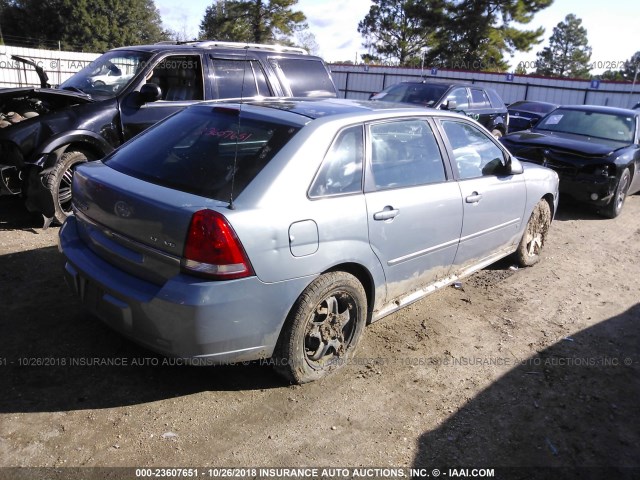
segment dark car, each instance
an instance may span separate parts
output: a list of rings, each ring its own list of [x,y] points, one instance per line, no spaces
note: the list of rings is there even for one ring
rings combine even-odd
[[[509,118],[509,133],[530,129],[533,126],[542,118],[550,112],[557,108],[559,105],[553,103],[538,101],[531,101],[525,100],[514,102],[508,106]]]
[[[299,48],[224,42],[201,41],[182,44],[161,44],[118,48],[105,53],[56,88],[50,88],[45,72],[27,59],[15,59],[33,66],[40,75],[41,88],[12,88],[0,90],[0,195],[25,195],[28,208],[62,222],[71,211],[71,180],[74,169],[79,163],[102,158],[116,147],[157,122],[191,104],[205,100],[258,98],[265,97],[337,97],[337,91],[328,69],[323,61]]]
[[[508,132],[509,118],[507,108],[501,98],[493,89],[477,85],[456,83],[447,83],[427,81],[420,82],[402,82],[388,87],[378,93],[371,96],[371,100],[398,102],[414,104],[440,109],[461,112],[478,121],[497,138],[501,137]]]
[[[559,174],[561,195],[567,195],[578,201],[594,205],[603,216],[613,218],[619,215],[627,195],[640,191],[640,131],[640,111],[600,106],[562,106],[545,117],[531,130],[510,134],[501,139],[502,143],[519,159],[544,165],[555,170]]]

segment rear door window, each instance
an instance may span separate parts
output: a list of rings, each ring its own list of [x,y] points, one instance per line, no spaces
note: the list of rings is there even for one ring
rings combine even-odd
[[[336,89],[329,73],[323,62],[318,59],[311,58],[307,59],[303,58],[271,58],[269,61],[283,84],[288,87],[293,97],[337,97]]]
[[[502,109],[506,109],[506,107],[503,101],[499,95],[492,89],[487,89],[486,91],[490,99],[493,108]]]
[[[487,96],[482,89],[470,88],[472,100],[472,108],[491,108],[491,105]]]
[[[442,156],[433,132],[425,120],[404,120],[370,125],[371,153],[371,172],[372,182],[368,182],[369,188],[373,185],[376,190],[407,187],[445,181],[446,179]]]
[[[212,66],[214,78],[214,97],[220,99],[232,99],[248,97],[262,96],[266,97],[272,95],[268,86],[266,77],[258,61],[250,60],[213,59],[212,60]]]
[[[106,165],[128,175],[153,183],[193,194],[226,201],[232,193],[236,198],[300,128],[253,118],[240,118],[237,110],[214,107],[199,107],[186,110],[153,127],[136,141],[125,145],[105,161]]]

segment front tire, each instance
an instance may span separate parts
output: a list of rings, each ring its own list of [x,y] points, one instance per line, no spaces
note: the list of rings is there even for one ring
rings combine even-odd
[[[629,168],[625,168],[618,182],[614,195],[609,204],[600,211],[602,215],[608,218],[615,218],[620,214],[624,204],[631,181],[631,176]]]
[[[547,237],[551,222],[551,210],[549,205],[546,200],[542,200],[535,206],[527,225],[525,231],[515,254],[518,264],[522,267],[532,266],[539,262],[540,258],[540,254]]]
[[[363,330],[367,316],[367,301],[364,289],[359,281],[353,276],[345,272],[330,272],[319,277],[306,288],[293,306],[274,355],[275,370],[292,383],[302,384],[320,379],[344,365],[353,354]]]
[[[69,151],[64,153],[55,165],[49,176],[47,185],[52,195],[54,208],[54,213],[55,219],[62,224],[72,212],[71,206],[72,196],[71,190],[73,175],[76,167],[80,164],[88,161],[86,154],[79,151]]]

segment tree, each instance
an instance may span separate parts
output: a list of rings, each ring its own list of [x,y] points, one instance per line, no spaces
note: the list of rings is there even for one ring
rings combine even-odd
[[[219,0],[208,6],[200,26],[200,38],[227,41],[270,43],[286,40],[290,40],[293,35],[304,28],[306,17],[302,12],[291,10],[298,0]]]
[[[308,25],[304,24],[306,25],[301,29],[296,32],[294,41],[292,43],[305,49],[309,54],[318,56],[320,50],[314,34],[308,31]]]
[[[366,39],[364,45],[369,51],[369,56],[374,57],[373,52],[377,53],[376,58],[381,57],[396,60],[400,66],[407,65],[411,58],[420,56],[424,48],[431,44],[432,32],[424,27],[423,22],[414,15],[415,0],[373,0],[373,4],[365,18],[358,25],[358,30]]]
[[[367,54],[361,54],[360,56],[362,61],[366,64],[379,64],[383,61],[379,57],[371,54],[365,53]],[[353,63],[353,61],[350,62]]]
[[[628,60],[624,62],[621,69],[617,70],[609,69],[598,77],[603,80],[630,81],[633,82],[634,78],[636,78],[636,72],[640,72],[640,51],[638,51]],[[640,78],[640,73],[638,75]]]
[[[393,57],[403,64],[420,64],[419,52],[424,51],[425,65],[447,68],[488,71],[506,71],[510,65],[503,59],[506,53],[512,55],[517,51],[528,51],[540,41],[545,29],[520,30],[512,24],[529,24],[535,13],[551,4],[553,0],[373,0],[373,5],[364,20],[359,23],[358,31],[366,36],[365,46],[374,50],[380,56]]]
[[[2,0],[2,16],[0,25],[7,43],[18,46],[70,49],[93,51],[102,51],[121,46],[152,43],[166,39],[167,35],[162,28],[160,15],[153,0]]]
[[[434,47],[427,52],[425,59],[428,64],[445,68],[487,71],[506,71],[509,66],[504,60],[505,54],[513,55],[517,51],[529,51],[536,44],[540,43],[544,31],[543,27],[533,30],[520,30],[512,24],[529,24],[536,13],[550,5],[553,0],[421,0],[416,2],[414,12],[421,20],[426,29],[434,29]],[[436,6],[435,13],[439,14],[434,18],[434,3]]]
[[[514,74],[519,75],[527,75],[527,71],[523,64],[521,62],[520,65],[519,63],[514,71]]]
[[[222,41],[240,41],[247,42],[252,41],[250,22],[238,20],[245,15],[246,11],[243,7],[242,2],[221,0],[210,5],[206,10],[200,25],[200,38]]]
[[[588,44],[587,31],[582,25],[582,21],[573,14],[569,14],[554,28],[547,47],[537,54],[538,62],[536,73],[548,76],[561,77],[588,78],[590,69],[589,63],[591,56],[591,48]]]

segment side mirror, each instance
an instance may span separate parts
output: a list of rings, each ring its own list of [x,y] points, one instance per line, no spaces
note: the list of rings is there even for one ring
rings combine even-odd
[[[444,110],[455,110],[457,107],[457,102],[454,100],[447,100],[442,104],[440,108]]]
[[[524,172],[524,168],[521,162],[516,158],[512,156],[509,156],[507,162],[507,167],[510,173],[511,174],[515,175],[516,174],[521,174]]]
[[[157,84],[153,83],[145,83],[141,88],[139,95],[139,100],[141,104],[145,103],[159,101],[162,97],[162,90]]]

